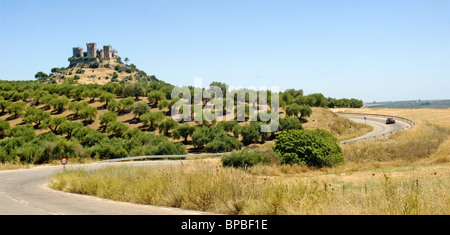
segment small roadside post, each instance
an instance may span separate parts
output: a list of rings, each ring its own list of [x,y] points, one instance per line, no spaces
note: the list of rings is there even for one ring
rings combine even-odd
[[[63,170],[65,171],[65,165],[66,165],[68,161],[67,158],[65,158],[65,157],[61,159],[61,162],[63,166]]]
[[[367,126],[367,121],[366,123],[367,117],[366,116],[364,117],[365,123]]]

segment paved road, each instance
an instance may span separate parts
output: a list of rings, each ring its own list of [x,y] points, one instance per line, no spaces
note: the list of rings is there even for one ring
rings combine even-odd
[[[363,116],[356,116],[344,115],[346,116],[341,116],[356,122],[362,123],[366,123],[374,127],[373,131],[366,134],[362,136],[349,140],[341,142],[342,143],[346,143],[361,140],[370,138],[387,136],[392,134],[409,126],[411,125],[409,123],[398,120],[397,119],[395,124],[385,124],[386,118],[373,117],[369,117],[365,120]]]
[[[203,214],[200,212],[162,207],[119,202],[88,196],[61,192],[50,189],[47,184],[51,175],[62,170],[62,166],[42,166],[37,168],[19,170],[5,171],[0,171],[0,215],[87,215],[91,214],[102,215],[112,215],[116,214],[125,215],[145,215],[152,214],[167,215],[174,214],[178,215]],[[91,169],[107,165],[118,164],[134,164],[132,163],[94,163],[94,164],[66,166],[67,169],[78,167],[90,168]],[[150,165],[179,163],[179,161],[153,161],[145,163]]]
[[[166,215],[171,214],[202,214],[201,212],[191,211],[172,208],[160,207],[118,202],[94,197],[68,193],[53,190],[47,187],[50,176],[57,172],[62,170],[62,166],[42,166],[29,169],[6,171],[0,171],[0,215],[9,215],[13,214],[26,215],[73,215],[94,214],[109,215],[119,214],[123,215],[158,214],[162,214]],[[354,139],[359,139],[386,134],[387,135],[394,131],[407,127],[409,124],[399,121],[395,124],[391,125],[385,125],[385,118],[380,118],[368,117],[366,122],[363,117],[355,116],[344,116],[354,121],[368,124],[374,126],[374,130],[363,136]],[[142,161],[140,162],[116,163],[98,163],[83,165],[72,165],[65,166],[69,169],[79,167],[92,169],[114,164],[141,164],[155,165],[180,163],[177,161]]]

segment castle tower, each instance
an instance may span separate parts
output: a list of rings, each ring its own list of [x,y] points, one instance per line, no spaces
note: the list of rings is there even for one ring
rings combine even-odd
[[[110,60],[112,57],[112,48],[109,44],[108,46],[103,46],[104,59],[106,60]]]
[[[119,57],[118,54],[117,50],[113,50],[112,54],[112,58],[118,58]]]
[[[74,47],[73,50],[73,57],[82,57],[84,56],[83,49],[84,48],[78,47]]]
[[[100,60],[101,59],[105,59],[104,52],[102,48],[99,53]]]
[[[95,43],[88,43],[86,44],[87,46],[87,55],[88,57],[92,57],[96,58],[97,56],[97,44]]]

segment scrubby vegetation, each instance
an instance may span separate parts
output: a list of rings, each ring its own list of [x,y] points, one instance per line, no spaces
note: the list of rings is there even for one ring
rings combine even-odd
[[[52,188],[68,192],[84,194],[121,201],[182,208],[224,214],[266,215],[303,214],[358,214],[394,214],[407,215],[430,214],[450,214],[450,208],[448,190],[448,165],[437,168],[425,168],[413,174],[398,175],[399,172],[407,169],[393,169],[385,171],[355,173],[351,179],[341,177],[335,174],[324,174],[320,176],[307,176],[292,178],[259,176],[241,168],[223,167],[218,161],[204,160],[200,162],[190,162],[175,166],[135,167],[126,166],[118,167],[107,167],[91,171],[81,170],[67,170],[54,176],[50,184]]]
[[[254,166],[259,164],[266,165],[276,164],[280,164],[280,156],[276,153],[270,149],[244,149],[244,150],[233,152],[229,154],[222,157],[222,165],[226,167],[230,167],[245,168]]]
[[[408,164],[422,159],[435,153],[440,145],[450,136],[450,129],[437,125],[429,123],[419,123],[416,128],[407,132],[400,132],[385,139],[380,139],[351,144],[347,146],[343,146],[343,151],[347,159],[353,163],[361,164],[362,163],[376,163],[390,161],[404,162],[402,164]]]
[[[51,184],[54,189],[137,203],[167,206],[226,214],[272,214],[276,215],[291,214],[343,214],[422,215],[429,214],[446,215],[450,213],[448,187],[450,187],[448,177],[450,173],[448,152],[450,131],[449,115],[448,111],[440,111],[439,116],[431,115],[424,118],[422,113],[412,114],[416,118],[416,127],[407,131],[399,132],[387,138],[361,142],[342,146],[345,162],[332,168],[319,168],[296,164],[281,164],[281,157],[270,148],[248,148],[223,157],[221,161],[217,159],[187,162],[176,166],[154,167],[112,167],[93,171],[77,170],[66,171],[53,176]],[[284,133],[303,131],[295,129]],[[397,115],[408,116],[403,112]],[[433,124],[429,122],[424,120],[433,120]]]
[[[312,115],[308,118],[308,122],[302,123],[302,128],[312,130],[317,129],[321,129],[326,130],[332,133],[336,138],[337,136],[338,141],[342,141],[358,137],[363,135],[373,130],[373,127],[368,125],[351,121],[349,119],[342,117],[327,109],[314,107],[312,108],[313,112]]]

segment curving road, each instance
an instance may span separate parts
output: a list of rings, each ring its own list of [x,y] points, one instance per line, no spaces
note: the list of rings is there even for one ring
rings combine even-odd
[[[411,125],[408,123],[397,119],[395,124],[385,124],[386,118],[374,117],[366,117],[366,119],[362,116],[354,116],[346,115],[341,117],[347,118],[355,122],[363,123],[367,123],[369,125],[373,126],[374,130],[362,136],[349,140],[340,142],[341,144],[368,139],[380,137],[388,136],[398,131],[409,127]]]
[[[112,215],[116,214],[125,215],[131,215],[154,214],[167,215],[174,214],[178,215],[187,214],[205,214],[200,212],[171,208],[119,202],[88,196],[68,193],[52,190],[47,186],[50,176],[62,170],[62,166],[42,166],[29,169],[6,171],[0,171],[0,215],[86,215],[91,214]],[[365,139],[369,137],[374,137],[388,135],[409,126],[408,123],[399,121],[395,124],[389,125],[385,125],[385,118],[367,117],[366,121],[362,116],[343,116],[353,121],[364,123],[366,122],[374,127],[373,131],[365,135],[342,143]],[[142,162],[110,163],[97,163],[82,165],[71,165],[65,166],[69,169],[79,167],[90,169],[112,165],[121,164],[157,165],[170,164],[177,164],[181,161],[140,161]]]
[[[37,168],[7,171],[0,171],[0,215],[150,215],[190,215],[205,214],[200,212],[163,207],[143,205],[131,203],[117,202],[90,196],[67,193],[53,190],[47,186],[50,176],[62,170],[62,166],[42,166]],[[66,166],[67,169],[81,167],[90,169],[119,164],[136,164],[132,162],[130,163],[111,163],[93,164]],[[146,164],[150,165],[173,164],[179,163],[179,161],[151,161],[146,162],[139,162],[140,165]]]

